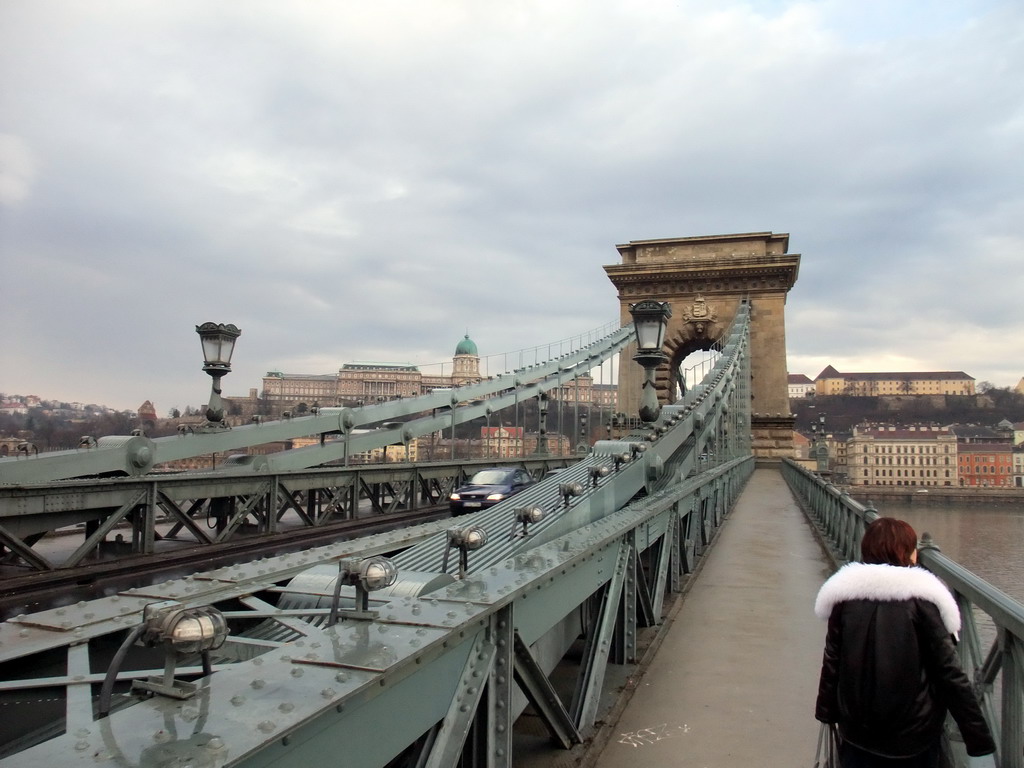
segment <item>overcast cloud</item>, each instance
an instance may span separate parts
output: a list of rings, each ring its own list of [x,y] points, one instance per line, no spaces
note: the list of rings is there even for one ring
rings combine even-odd
[[[848,0],[792,2],[378,0],[374,2],[7,0],[0,4],[0,219],[1,391],[133,408],[150,398],[159,412],[204,402],[209,390],[194,326],[207,320],[242,327],[225,393],[245,394],[267,370],[328,374],[350,360],[447,361],[466,330],[484,355],[544,344],[615,320],[618,300],[601,267],[619,261],[614,244],[641,239],[769,230],[790,233],[790,250],[804,256],[787,308],[789,369],[814,377],[829,362],[841,370],[960,370],[1003,387],[1024,376],[1024,7],[1019,2]]]

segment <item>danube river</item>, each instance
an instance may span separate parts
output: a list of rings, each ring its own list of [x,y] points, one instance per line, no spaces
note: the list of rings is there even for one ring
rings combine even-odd
[[[878,504],[880,514],[907,520],[920,535],[927,531],[944,554],[1003,591],[1019,602],[1024,603],[1024,505],[995,505],[975,504],[953,507],[883,502]]]

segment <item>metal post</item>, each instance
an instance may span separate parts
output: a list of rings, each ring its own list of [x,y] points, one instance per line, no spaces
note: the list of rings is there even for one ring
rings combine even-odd
[[[537,453],[543,455],[548,455],[548,448],[546,436],[547,432],[548,400],[548,394],[542,391],[538,396],[539,423],[538,432],[538,440]]]
[[[644,367],[644,376],[639,414],[641,420],[648,424],[657,420],[660,413],[660,405],[657,398],[655,380],[656,382],[656,368],[667,358],[662,354],[643,354],[639,353],[633,358]]]

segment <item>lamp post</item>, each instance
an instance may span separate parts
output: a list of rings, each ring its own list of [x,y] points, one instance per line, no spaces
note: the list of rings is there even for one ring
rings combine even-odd
[[[224,408],[221,396],[221,378],[230,372],[230,363],[236,339],[241,335],[241,330],[233,324],[219,324],[208,322],[196,327],[196,332],[200,335],[204,357],[203,370],[212,377],[212,390],[206,413],[207,422],[204,427],[226,428],[224,422]]]
[[[589,440],[587,432],[588,419],[588,415],[585,411],[579,414],[579,430],[580,428],[579,442],[577,446],[577,453],[586,453],[589,449]]]
[[[537,453],[541,455],[548,455],[547,432],[547,427],[548,405],[549,395],[545,392],[541,392],[538,396],[538,411],[539,415],[538,438]]]
[[[667,323],[672,313],[670,303],[648,300],[629,305],[629,310],[633,318],[637,345],[637,351],[632,358],[642,365],[645,373],[644,377],[639,415],[642,421],[649,423],[654,422],[660,414],[660,407],[655,390],[655,372],[657,367],[665,362],[668,358],[662,350]]]
[[[826,419],[825,415],[819,415],[819,429],[818,431],[819,443],[816,450],[817,470],[819,474],[827,473],[829,468],[829,461],[828,448],[826,436]]]

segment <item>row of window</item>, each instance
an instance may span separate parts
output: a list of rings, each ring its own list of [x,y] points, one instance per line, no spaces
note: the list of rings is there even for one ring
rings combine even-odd
[[[919,472],[911,470],[895,470],[895,475],[893,470],[882,470],[874,469],[874,477],[919,477],[930,478],[939,477],[938,470],[922,470]],[[950,470],[945,470],[943,475],[946,479],[951,477]],[[870,470],[864,469],[864,477],[869,477]]]
[[[909,454],[933,454],[938,453],[936,445],[917,446],[915,445],[881,445],[863,444],[863,453]],[[944,445],[942,453],[951,453],[951,445]]]
[[[890,456],[888,457],[865,457],[862,463],[866,465],[876,464],[877,465],[895,465],[922,466],[937,466],[939,461],[937,457],[903,457],[899,456],[895,457]],[[943,464],[946,466],[950,466],[952,462],[950,457],[945,457]]]

